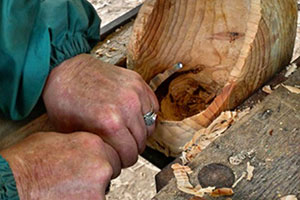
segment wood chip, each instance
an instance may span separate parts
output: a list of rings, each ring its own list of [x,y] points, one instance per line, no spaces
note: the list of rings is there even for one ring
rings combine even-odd
[[[292,64],[286,67],[287,71],[285,75],[285,77],[288,77],[292,74],[297,70],[297,65],[294,63],[292,63]]]
[[[245,172],[243,172],[240,178],[237,180],[236,181],[233,185],[232,188],[235,188],[242,180],[243,179],[246,177],[247,173]]]
[[[232,188],[220,188],[213,190],[213,191],[210,195],[210,196],[215,197],[230,196],[232,196],[234,193]]]
[[[192,173],[192,170],[187,166],[183,166],[178,163],[174,164],[171,167],[173,170],[174,175],[177,181],[177,184],[178,188],[194,188],[189,181],[189,179],[188,174]]]
[[[107,53],[105,53],[105,56],[109,58],[112,58],[113,56]]]
[[[264,92],[268,94],[271,94],[273,91],[270,85],[267,85],[263,87],[262,90]]]
[[[287,196],[283,197],[279,200],[297,200],[297,197],[294,195],[289,195]]]
[[[296,94],[300,94],[300,89],[296,87],[286,85],[282,84],[281,85],[292,93]]]
[[[275,90],[279,88],[280,86],[280,84],[277,85],[272,88]]]
[[[219,137],[236,121],[240,119],[249,113],[250,109],[246,109],[243,111],[230,111],[222,112],[219,117],[212,122],[209,127],[200,129],[200,130],[195,133],[191,141],[184,145],[183,150],[182,156],[181,157],[183,164],[186,164],[194,159],[197,155],[199,153],[204,149],[212,142]]]
[[[250,181],[252,180],[253,176],[253,172],[255,168],[254,166],[251,166],[250,162],[247,162],[247,180]]]
[[[198,184],[195,188],[190,182],[189,179],[188,174],[192,173],[192,170],[187,166],[183,166],[177,163],[171,166],[172,169],[177,182],[177,187],[179,190],[188,194],[191,194],[198,197],[202,197],[206,194],[211,194],[215,188],[216,187],[211,187],[203,188],[199,185]]]

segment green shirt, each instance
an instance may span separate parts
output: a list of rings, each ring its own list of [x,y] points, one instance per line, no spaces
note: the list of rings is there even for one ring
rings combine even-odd
[[[19,120],[29,115],[41,95],[47,77],[52,68],[56,66],[65,60],[81,53],[89,52],[94,45],[99,41],[100,37],[99,29],[100,27],[100,20],[92,5],[85,0],[1,0],[0,3],[0,115],[15,120]]]
[[[0,0],[0,115],[15,120],[19,120],[25,118],[30,113],[40,97],[47,78],[52,68],[58,65],[65,60],[79,54],[89,52],[94,45],[100,40],[100,20],[92,5],[85,0]],[[9,166],[7,162],[0,155],[0,200],[13,199],[19,199],[14,178]]]

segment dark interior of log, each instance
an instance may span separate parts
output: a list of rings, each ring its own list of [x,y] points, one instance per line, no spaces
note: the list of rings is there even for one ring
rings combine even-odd
[[[216,93],[213,88],[208,85],[199,85],[199,83],[193,79],[181,80],[181,78],[187,78],[183,76],[186,72],[180,73],[175,73],[175,74],[169,78],[157,89],[156,94],[160,103],[160,110],[159,115],[164,119],[179,121],[183,119],[194,115],[198,113],[202,110],[205,110],[209,104],[213,101],[216,96]],[[185,87],[179,87],[182,83]],[[181,82],[176,82],[176,80],[180,80],[180,81]],[[197,73],[196,71],[193,73]],[[175,84],[178,83],[178,85]]]
[[[157,32],[164,31],[160,35],[166,38],[158,38],[159,41],[154,48],[153,52],[158,52],[169,55],[164,58],[159,60],[154,59],[154,63],[159,64],[151,68],[156,72],[155,68],[161,64],[166,68],[164,65],[173,66],[174,59],[174,55],[176,55],[176,61],[180,61],[184,64],[184,68],[172,76],[159,87],[156,92],[161,106],[160,115],[162,119],[174,121],[180,121],[186,118],[194,115],[206,109],[209,105],[220,92],[228,80],[231,71],[237,61],[244,42],[249,14],[249,0],[214,1],[208,0],[201,0],[202,5],[196,2],[196,5],[186,4],[185,11],[179,11],[178,16],[175,15],[176,9],[169,9],[165,10],[160,22],[153,23],[166,23],[163,31],[158,28]],[[143,66],[147,65],[147,59],[145,57]],[[168,43],[172,43],[172,47],[167,49]],[[167,27],[171,24],[175,24],[174,27]],[[156,27],[154,24],[148,28]],[[185,12],[185,16],[179,12]],[[139,71],[142,75],[144,71]],[[173,58],[172,61],[167,57]],[[148,67],[147,72],[151,71]],[[181,30],[176,33],[175,30]],[[191,7],[194,6],[196,10]]]

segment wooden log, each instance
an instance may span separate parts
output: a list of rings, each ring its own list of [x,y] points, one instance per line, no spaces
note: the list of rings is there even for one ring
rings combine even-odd
[[[297,24],[297,0],[287,0],[283,1],[273,0],[146,0],[136,20],[128,48],[127,66],[141,74],[144,79],[148,82],[156,75],[171,67],[178,62],[183,62],[184,68],[175,74],[159,87],[156,93],[160,102],[159,122],[155,133],[148,143],[152,147],[168,155],[176,156],[181,152],[180,148],[191,139],[194,133],[202,127],[207,127],[222,111],[232,109],[236,107],[284,66],[288,65],[292,56]]]

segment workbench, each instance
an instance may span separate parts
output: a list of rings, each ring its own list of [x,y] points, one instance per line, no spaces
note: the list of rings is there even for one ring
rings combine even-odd
[[[293,94],[281,86],[270,94],[266,94],[259,90],[240,107],[251,107],[251,112],[227,130],[225,134],[210,145],[193,160],[189,165],[193,172],[190,177],[192,183],[196,186],[198,171],[203,167],[212,163],[221,163],[232,169],[237,179],[246,169],[246,163],[249,162],[255,167],[253,179],[250,181],[242,180],[234,190],[235,194],[230,199],[280,199],[280,197],[290,194],[296,195],[300,200],[300,99],[299,94]],[[126,67],[126,45],[130,36],[133,24],[131,18],[135,16],[138,8],[125,15],[107,26],[102,33],[104,40],[97,45],[91,53],[96,57],[106,62],[122,67]],[[41,101],[31,115],[25,120],[14,122],[8,120],[0,119],[0,150],[6,148],[33,133],[39,131],[50,131],[54,130],[48,119]],[[169,165],[163,169],[161,173],[157,175],[158,194],[152,199],[156,200],[175,200],[192,199],[192,196],[179,191]],[[274,86],[283,82],[287,85],[300,85],[300,70],[291,75],[288,79],[284,78],[284,71],[276,76],[268,84]],[[253,152],[251,157],[247,157],[238,165],[231,165],[228,160],[232,156],[245,153],[246,152]],[[294,58],[299,56],[300,43],[297,38]],[[209,196],[204,199],[214,199]],[[174,162],[181,162],[177,158]]]

